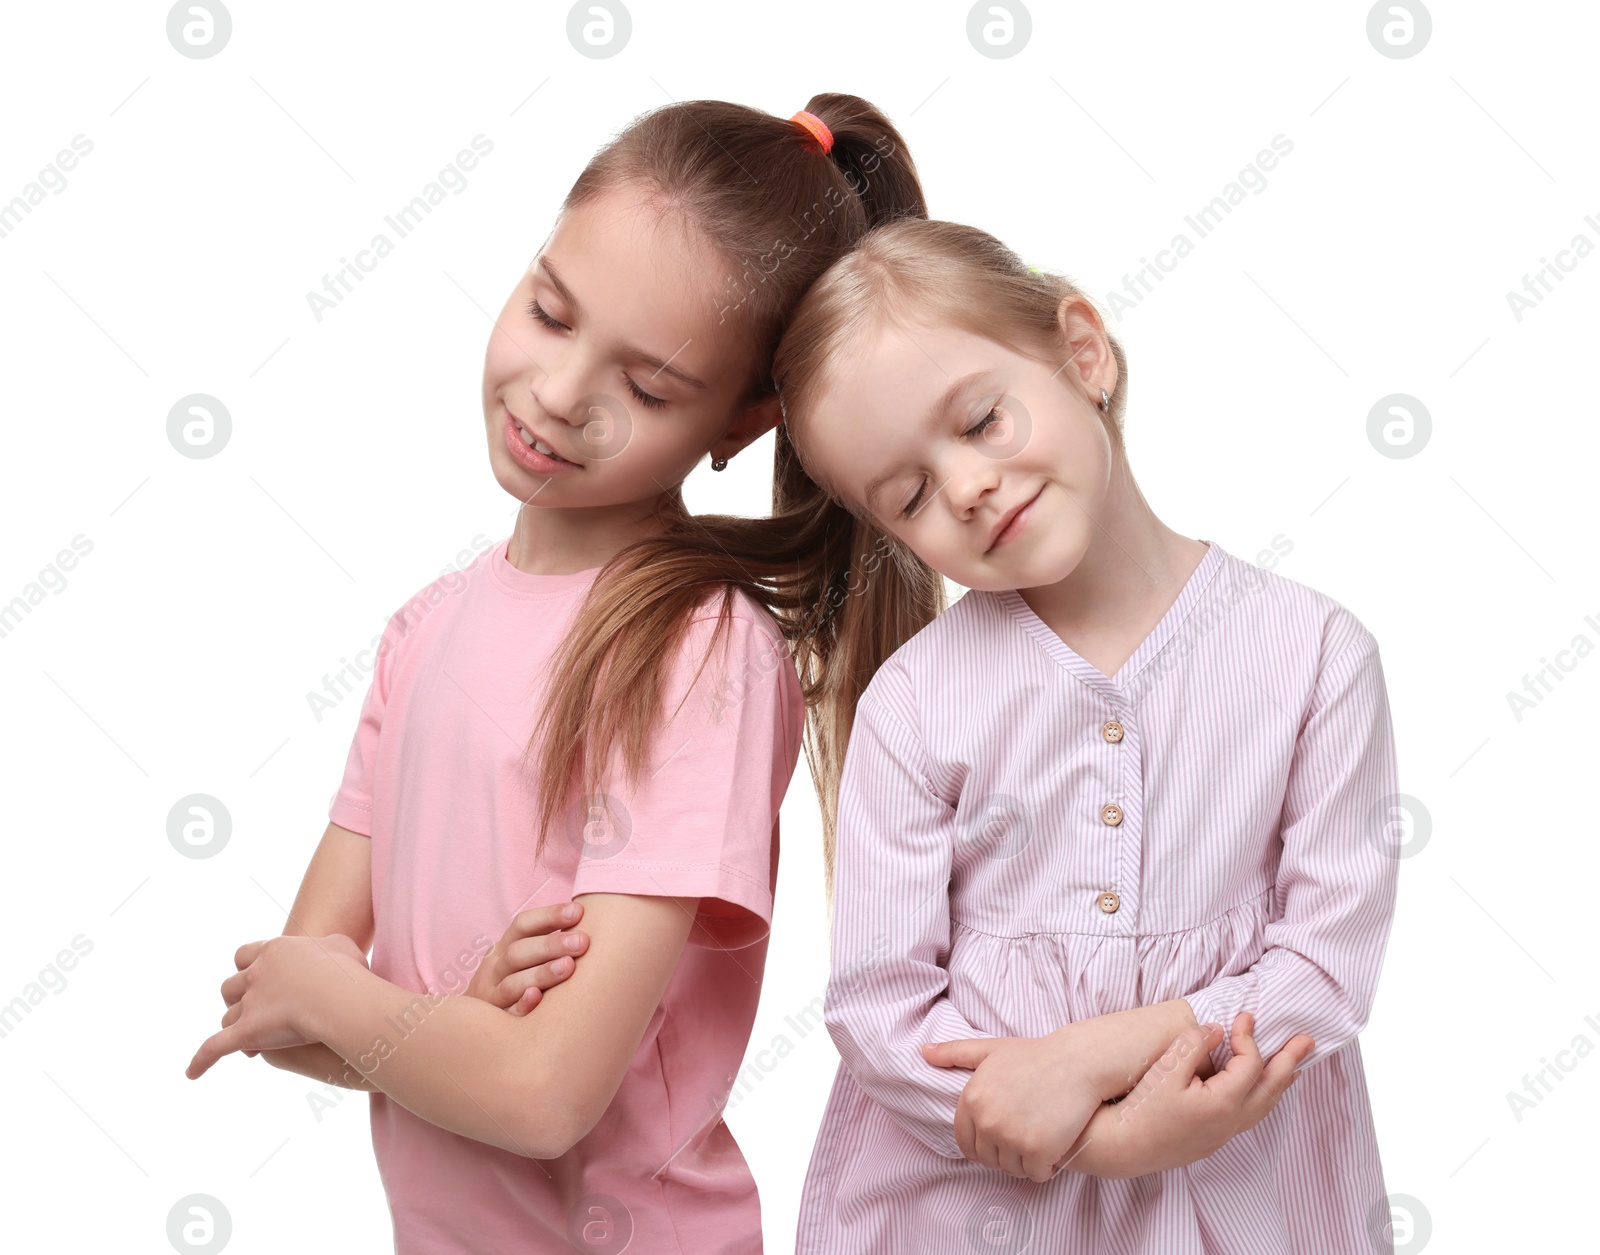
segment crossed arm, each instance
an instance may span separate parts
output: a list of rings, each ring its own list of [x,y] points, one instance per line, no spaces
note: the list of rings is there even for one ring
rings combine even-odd
[[[1043,1038],[975,1040],[982,1036],[948,999],[947,956],[951,933],[948,894],[956,812],[928,782],[926,751],[918,734],[915,696],[892,660],[879,672],[858,707],[841,784],[834,916],[835,970],[824,1012],[830,1034],[858,1085],[934,1153],[1007,1166],[995,1138],[1011,1143],[1013,1165],[1052,1168],[1100,1103],[1127,1091],[1151,1061],[1182,1034],[1219,1069],[1233,1066],[1233,1038],[1200,1031],[1200,1019],[1229,1028],[1241,1014],[1260,1019],[1260,1051],[1284,1060],[1271,1075],[1284,1078],[1303,1061],[1315,1062],[1350,1041],[1366,1023],[1394,905],[1397,864],[1378,839],[1395,789],[1393,735],[1375,642],[1363,631],[1320,671],[1300,732],[1280,823],[1282,848],[1276,875],[1283,913],[1266,927],[1266,953],[1249,969],[1162,1004],[1064,1026]],[[1262,1071],[1252,1023],[1244,1029],[1247,1057],[1221,1091],[1244,1094]],[[871,934],[890,957],[853,973]],[[973,1113],[976,1095],[991,1112]],[[1206,1075],[1197,1059],[1191,1075]]]
[[[224,985],[224,996],[235,993],[222,1031],[206,1041],[188,1068],[196,1078],[228,1051],[259,1049],[274,1065],[350,1087],[384,1092],[412,1112],[444,1129],[533,1158],[557,1158],[591,1130],[612,1100],[663,995],[689,934],[698,899],[611,894],[579,894],[591,947],[581,963],[526,1016],[516,1016],[476,997],[420,995],[374,976],[362,961],[373,935],[368,838],[330,823],[301,887],[284,936],[240,949],[241,970]]]

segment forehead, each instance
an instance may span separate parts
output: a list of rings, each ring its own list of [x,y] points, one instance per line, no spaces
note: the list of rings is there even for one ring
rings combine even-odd
[[[929,411],[952,384],[970,374],[996,367],[1005,351],[1001,346],[968,330],[918,321],[902,324],[886,321],[868,328],[820,374],[812,409],[800,426],[800,439],[819,479],[859,505],[864,505],[867,486],[887,469],[914,457],[924,441]],[[872,504],[881,510],[881,498]]]
[[[739,364],[740,325],[718,297],[728,266],[714,247],[658,203],[624,185],[568,210],[558,222],[540,255],[547,258],[579,305],[583,318],[597,330],[664,356],[678,352],[673,361],[704,380],[713,372]]]

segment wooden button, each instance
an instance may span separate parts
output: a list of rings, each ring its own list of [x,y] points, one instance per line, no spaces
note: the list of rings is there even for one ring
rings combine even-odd
[[[1107,804],[1102,808],[1101,815],[1103,823],[1109,826],[1117,826],[1121,824],[1123,817],[1123,813],[1120,807],[1115,804]]]
[[[1107,891],[1100,895],[1098,902],[1100,911],[1108,914],[1117,912],[1120,904],[1119,896],[1115,892]]]
[[[1113,743],[1120,742],[1124,735],[1124,729],[1119,722],[1114,720],[1104,723],[1102,731],[1105,741]]]

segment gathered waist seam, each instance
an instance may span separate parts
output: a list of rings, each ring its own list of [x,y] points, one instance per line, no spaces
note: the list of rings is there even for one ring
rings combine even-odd
[[[1012,934],[999,934],[975,927],[954,916],[950,917],[952,925],[970,933],[996,940],[1020,940],[1036,937],[1090,937],[1099,940],[1133,940],[1186,934],[1205,927],[1239,911],[1244,908],[1258,904],[1261,899],[1273,893],[1277,886],[1270,884],[1256,894],[1230,906],[1208,919],[1186,927],[1158,932],[1142,932],[1131,934],[1116,934],[1074,930],[1040,931]]]

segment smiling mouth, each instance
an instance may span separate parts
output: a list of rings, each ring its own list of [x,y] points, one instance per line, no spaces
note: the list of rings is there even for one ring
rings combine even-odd
[[[1001,518],[991,536],[985,554],[989,553],[1014,535],[1017,522],[1027,514],[1042,492],[1042,484],[1040,489],[1024,502],[1014,507]]]
[[[549,445],[533,436],[513,415],[512,419],[519,437],[531,448],[542,454],[555,460],[575,465],[570,459],[563,458]]]

